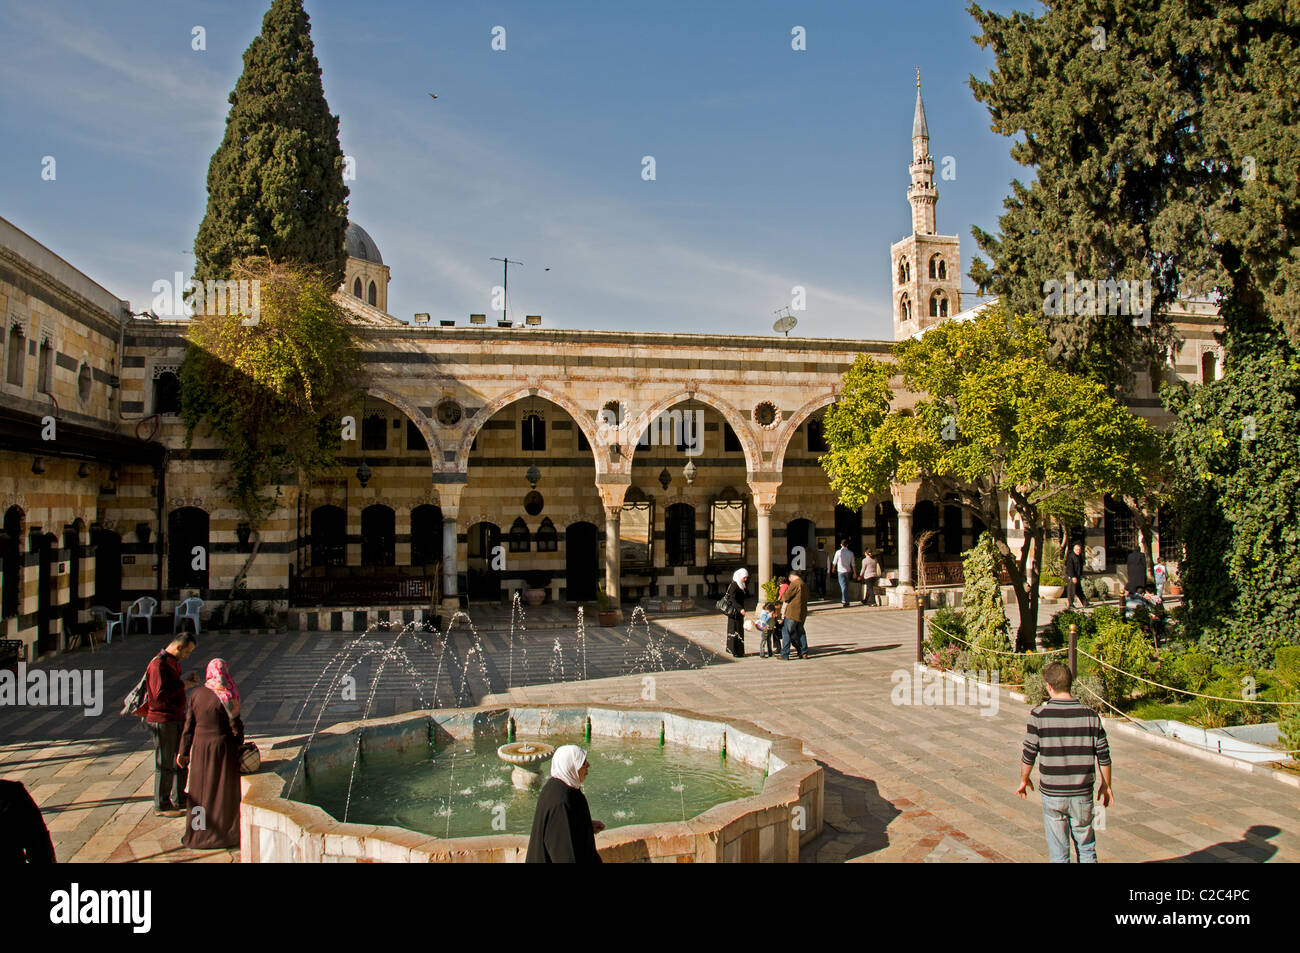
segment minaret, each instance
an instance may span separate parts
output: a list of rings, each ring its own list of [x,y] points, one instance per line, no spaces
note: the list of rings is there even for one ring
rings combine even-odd
[[[918,67],[916,83],[917,89],[912,134],[913,158],[910,165],[911,185],[908,190],[908,198],[912,208],[912,226],[914,234],[927,235],[935,234],[935,209],[937,194],[933,181],[934,165],[929,150],[929,133],[922,99],[920,73]]]
[[[910,180],[907,196],[911,211],[912,234],[891,246],[892,302],[896,341],[909,337],[955,315],[960,309],[960,246],[958,237],[937,235],[935,208],[938,194],[934,182],[934,162],[930,152],[930,137],[922,97],[919,67],[916,78],[916,97],[912,133],[912,160],[909,166]]]

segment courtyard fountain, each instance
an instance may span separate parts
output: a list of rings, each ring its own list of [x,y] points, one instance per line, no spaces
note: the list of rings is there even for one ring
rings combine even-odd
[[[521,860],[544,766],[559,744],[582,744],[594,769],[584,789],[608,827],[597,843],[613,859],[641,859],[676,852],[678,859],[792,859],[811,828],[821,829],[821,771],[794,740],[769,735],[754,726],[669,710],[576,706],[462,707],[478,692],[512,688],[516,655],[527,674],[524,614],[516,594],[506,639],[509,660],[504,673],[489,667],[483,640],[467,613],[455,612],[442,632],[428,623],[374,623],[330,657],[302,702],[297,722],[313,715],[308,735],[275,745],[266,771],[245,779],[244,860],[299,859],[383,854],[375,859],[450,859],[477,845],[473,860]],[[712,658],[702,647],[698,662],[653,627],[638,607],[623,632],[624,655],[621,674],[634,675],[676,667],[703,668]],[[588,675],[586,620],[580,608],[572,664],[558,635],[552,643],[550,680]],[[382,680],[388,689],[408,683],[420,710],[384,717],[373,716]],[[321,728],[327,709],[342,698],[357,701],[360,719]],[[737,839],[755,823],[742,820],[755,810],[767,819],[763,839]],[[357,692],[358,666],[373,665],[367,692]],[[711,817],[720,827],[700,841],[699,822]],[[320,838],[321,824],[339,827],[339,837]],[[443,671],[455,708],[443,707]],[[412,836],[428,840],[401,857]]]

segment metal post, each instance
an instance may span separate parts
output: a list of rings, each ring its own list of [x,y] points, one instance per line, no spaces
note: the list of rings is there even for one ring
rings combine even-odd
[[[916,662],[921,664],[924,660],[923,656],[924,630],[924,605],[925,603],[924,594],[918,592],[916,595]]]
[[[1077,677],[1077,658],[1076,654],[1077,646],[1078,627],[1076,623],[1071,623],[1069,630],[1068,649],[1068,662],[1072,677]]]

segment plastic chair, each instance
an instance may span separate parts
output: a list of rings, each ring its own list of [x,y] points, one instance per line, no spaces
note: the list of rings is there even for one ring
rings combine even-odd
[[[178,604],[174,612],[173,633],[178,632],[180,623],[187,619],[193,622],[196,637],[200,634],[200,611],[204,605],[203,600],[196,597],[191,597]]]
[[[133,619],[146,619],[148,626],[148,632],[152,635],[152,619],[154,611],[158,605],[158,601],[152,597],[146,596],[138,599],[129,607],[126,613],[123,635],[128,635]]]
[[[105,624],[105,644],[111,643],[115,626],[125,637],[123,626],[124,614],[120,611],[114,612],[103,606],[92,606],[90,609],[91,615]]]

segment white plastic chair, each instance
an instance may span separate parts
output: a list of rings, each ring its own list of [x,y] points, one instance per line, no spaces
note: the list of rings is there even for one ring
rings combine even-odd
[[[103,606],[92,606],[89,611],[97,619],[102,620],[105,625],[105,642],[110,644],[113,638],[114,627],[124,633],[123,626],[124,614],[120,611],[114,612]]]
[[[159,602],[152,597],[146,596],[136,600],[127,610],[123,632],[124,638],[129,632],[133,619],[146,619],[148,626],[148,632],[152,635],[152,621],[153,613]]]
[[[196,637],[200,634],[200,612],[204,601],[196,597],[191,597],[178,604],[174,612],[173,633],[179,632],[179,624],[189,618],[193,623]]]

